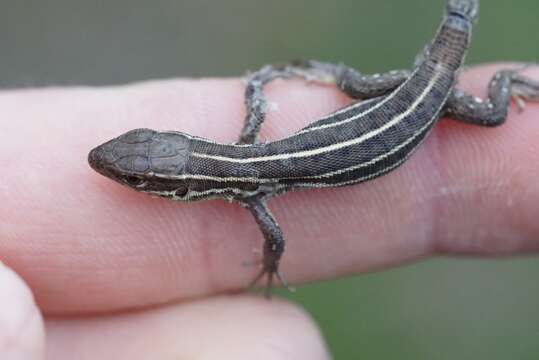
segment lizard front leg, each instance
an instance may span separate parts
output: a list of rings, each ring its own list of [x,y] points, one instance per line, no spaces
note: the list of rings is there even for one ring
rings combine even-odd
[[[321,83],[334,84],[342,91],[354,99],[368,99],[386,94],[398,87],[411,75],[409,70],[396,70],[381,74],[364,75],[354,69],[341,64],[334,64],[310,60],[306,60],[277,65],[267,65],[248,76],[245,93],[245,102],[247,113],[244,126],[238,144],[251,144],[256,142],[262,124],[265,119],[267,108],[267,102],[263,93],[263,87],[270,82],[279,78],[285,78],[298,77]]]
[[[259,197],[242,200],[242,202],[250,211],[254,217],[265,239],[263,250],[262,268],[252,282],[250,286],[254,286],[262,277],[267,276],[267,283],[265,293],[266,298],[270,298],[273,285],[273,277],[276,276],[279,281],[286,287],[291,290],[285,278],[282,274],[279,269],[280,260],[285,248],[285,243],[281,229],[266,205],[265,200]]]

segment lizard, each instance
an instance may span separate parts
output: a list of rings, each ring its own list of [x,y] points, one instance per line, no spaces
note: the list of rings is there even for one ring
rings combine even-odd
[[[88,156],[89,165],[100,174],[139,192],[183,202],[212,199],[223,199],[240,204],[252,213],[265,239],[260,269],[251,284],[256,284],[262,277],[267,276],[266,297],[270,297],[275,276],[284,286],[289,287],[279,267],[285,246],[284,234],[267,206],[268,199],[292,190],[328,188],[357,184],[386,174],[402,165],[421,144],[438,120],[445,116],[471,124],[492,127],[504,123],[512,99],[539,101],[539,81],[519,75],[519,69],[503,70],[496,73],[488,85],[488,97],[481,100],[455,87],[469,46],[472,28],[478,16],[479,0],[447,0],[444,17],[433,39],[418,56],[412,70],[396,70],[381,74],[365,75],[350,67],[311,60],[280,65],[267,65],[248,77],[245,91],[246,119],[238,141],[232,144],[223,144],[181,132],[140,129],[131,130],[91,150]],[[267,111],[267,105],[262,88],[272,80],[294,76],[334,84],[356,102],[314,121],[302,129],[280,141],[258,142],[258,135]]]

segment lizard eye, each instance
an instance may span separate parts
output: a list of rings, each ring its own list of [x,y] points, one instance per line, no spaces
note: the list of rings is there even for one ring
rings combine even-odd
[[[142,186],[145,182],[145,180],[136,176],[129,175],[124,178],[124,180],[127,184],[131,186],[138,187]]]

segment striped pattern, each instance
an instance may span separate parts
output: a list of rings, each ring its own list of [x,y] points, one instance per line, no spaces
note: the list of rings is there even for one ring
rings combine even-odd
[[[94,166],[101,173],[139,191],[183,201],[219,198],[239,200],[261,194],[274,194],[296,189],[349,185],[374,178],[395,169],[407,159],[423,140],[443,113],[445,104],[455,84],[456,74],[462,63],[469,42],[471,23],[459,12],[453,9],[445,19],[432,42],[424,59],[407,80],[390,94],[350,105],[316,121],[291,136],[281,140],[264,144],[246,145],[225,145],[177,132],[157,132],[146,129],[132,131],[101,146],[105,155],[93,154],[97,161],[114,163],[114,167]],[[125,173],[141,173],[149,179],[129,179]]]
[[[253,184],[270,184],[284,191],[297,188],[311,188],[346,185],[368,180],[386,173],[402,164],[424,139],[441,115],[448,96],[453,88],[457,71],[461,64],[469,37],[469,26],[461,20],[449,17],[442,25],[430,48],[429,56],[403,84],[390,95],[351,105],[319,120],[286,139],[261,145],[243,146],[240,150],[237,146],[212,143],[204,140],[192,140],[190,156],[183,173],[175,178],[192,182],[193,192],[188,199],[192,200],[225,193],[232,197],[241,196],[246,186],[253,190]],[[212,182],[211,188],[199,191],[202,182]]]

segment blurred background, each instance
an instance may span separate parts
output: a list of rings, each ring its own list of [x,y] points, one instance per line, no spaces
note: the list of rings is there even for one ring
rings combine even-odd
[[[148,79],[179,77],[238,76],[263,64],[297,58],[308,58],[347,63],[368,73],[410,66],[416,54],[432,36],[440,20],[444,4],[444,0],[334,0],[225,0],[117,0],[113,1],[53,0],[0,0],[0,88],[60,85],[110,85]],[[397,269],[336,281],[302,287],[296,294],[281,294],[304,306],[318,322],[336,359],[490,359],[539,359],[539,261],[532,258],[507,260],[437,259]],[[468,63],[510,60],[539,61],[539,0],[483,0],[479,24],[476,28]]]

